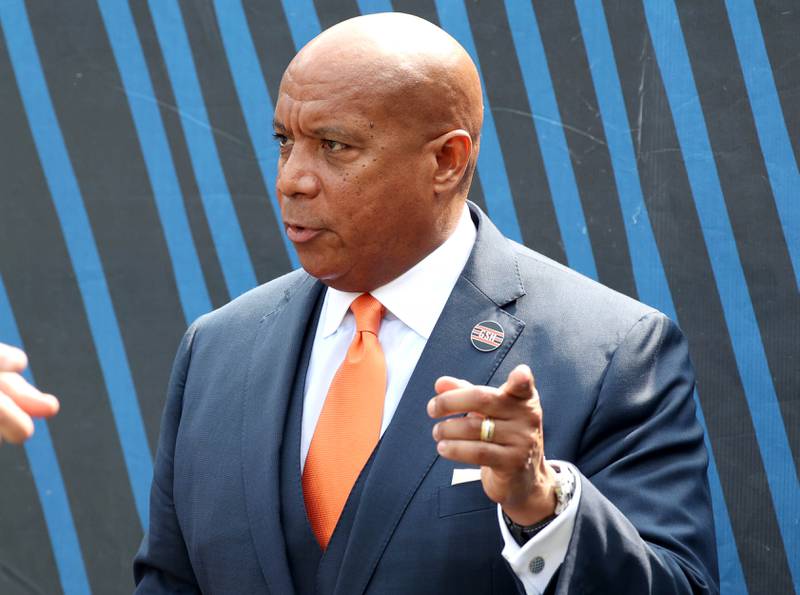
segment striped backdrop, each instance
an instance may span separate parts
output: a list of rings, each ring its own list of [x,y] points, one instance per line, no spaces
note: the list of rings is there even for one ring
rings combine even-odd
[[[128,593],[132,586],[130,563],[146,524],[152,463],[171,360],[185,326],[199,315],[297,265],[297,258],[279,226],[274,188],[277,152],[269,135],[280,75],[297,48],[329,25],[360,13],[393,10],[415,13],[441,25],[464,45],[481,69],[487,110],[473,196],[507,235],[676,318],[690,340],[698,377],[697,398],[712,457],[710,475],[724,593],[792,593],[800,590],[800,292],[800,6],[796,0],[575,0],[141,0],[0,0],[0,340],[25,347],[32,360],[31,379],[62,397],[62,412],[49,423],[37,422],[36,435],[24,448],[0,447],[0,593]]]

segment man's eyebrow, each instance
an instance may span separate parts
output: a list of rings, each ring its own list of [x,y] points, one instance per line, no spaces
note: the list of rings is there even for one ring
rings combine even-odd
[[[322,126],[324,127],[319,127],[312,130],[313,135],[319,137],[326,137],[330,136],[339,137],[352,137],[352,134],[340,128],[335,127],[331,126]]]
[[[331,137],[346,140],[359,140],[360,136],[357,134],[335,126],[321,126],[310,131],[312,135],[319,138],[326,138]],[[280,134],[288,132],[286,126],[280,121],[276,119],[273,122],[273,129]]]
[[[354,143],[358,144],[364,142],[364,137],[358,130],[350,129],[345,129],[334,126],[321,126],[311,131],[314,136],[320,138],[324,138],[342,141],[346,143]]]

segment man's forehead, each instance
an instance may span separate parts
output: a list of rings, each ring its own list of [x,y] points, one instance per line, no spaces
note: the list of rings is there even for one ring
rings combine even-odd
[[[285,92],[295,99],[338,97],[358,98],[377,94],[379,90],[394,87],[401,83],[401,77],[394,60],[385,56],[365,55],[355,52],[344,51],[335,53],[319,52],[302,52],[288,66],[281,81],[281,92]]]
[[[379,85],[369,84],[364,80],[357,77],[349,79],[344,73],[339,75],[335,74],[326,74],[323,78],[307,76],[285,76],[280,88],[276,112],[280,114],[281,120],[291,117],[302,116],[304,120],[331,120],[375,117],[389,109],[389,99],[383,87]]]
[[[276,111],[280,111],[293,113],[300,112],[306,117],[320,117],[326,113],[337,112],[348,112],[352,109],[359,112],[368,111],[370,106],[378,102],[375,98],[356,91],[346,85],[287,85],[280,88]]]
[[[282,92],[276,107],[273,128],[280,133],[304,134],[322,138],[332,138],[340,140],[361,140],[365,131],[369,126],[371,110],[357,99],[350,99],[346,96],[331,96],[320,99],[299,99]]]
[[[281,97],[285,96],[293,101],[322,101],[340,98],[351,98],[355,99],[363,95],[363,91],[369,91],[369,84],[366,89],[360,89],[360,82],[366,82],[365,78],[349,71],[344,68],[336,68],[332,65],[325,68],[294,68],[290,65],[283,77],[279,91]]]

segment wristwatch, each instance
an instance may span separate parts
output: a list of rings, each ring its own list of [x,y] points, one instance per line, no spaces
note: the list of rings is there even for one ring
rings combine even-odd
[[[561,513],[566,509],[575,491],[575,478],[572,472],[568,467],[548,462],[555,475],[556,482],[554,488],[557,500],[554,514],[532,525],[521,525],[516,523],[503,511],[503,518],[511,534],[519,545],[523,545],[547,526]]]

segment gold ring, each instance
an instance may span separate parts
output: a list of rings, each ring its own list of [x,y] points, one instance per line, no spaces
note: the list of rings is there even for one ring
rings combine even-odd
[[[480,431],[480,440],[486,442],[492,442],[495,430],[495,422],[491,418],[487,417],[482,420]]]

